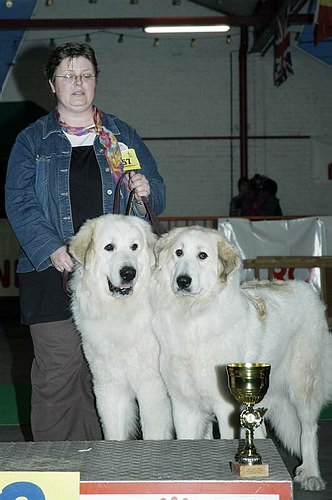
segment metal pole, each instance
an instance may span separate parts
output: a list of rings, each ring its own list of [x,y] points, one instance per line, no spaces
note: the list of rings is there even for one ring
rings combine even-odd
[[[245,26],[241,26],[241,38],[239,56],[239,89],[240,111],[240,164],[241,176],[248,177],[248,134],[247,111],[247,62],[248,40],[248,28]]]

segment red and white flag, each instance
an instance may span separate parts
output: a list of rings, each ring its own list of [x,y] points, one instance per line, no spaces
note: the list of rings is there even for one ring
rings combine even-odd
[[[332,0],[317,0],[316,10],[314,16],[314,41],[315,45],[325,38],[332,36]]]

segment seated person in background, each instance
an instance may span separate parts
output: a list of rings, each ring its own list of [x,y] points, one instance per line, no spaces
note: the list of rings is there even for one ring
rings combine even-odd
[[[278,187],[275,181],[265,176],[256,173],[255,175],[250,181],[250,186],[248,191],[243,195],[242,204],[242,216],[260,216],[264,215],[269,216],[281,216],[282,212],[279,201],[276,195]]]
[[[240,177],[237,184],[238,186],[238,195],[235,196],[231,199],[229,212],[229,216],[241,216],[242,214],[242,201],[244,193],[248,192],[249,186],[249,179],[246,177]]]

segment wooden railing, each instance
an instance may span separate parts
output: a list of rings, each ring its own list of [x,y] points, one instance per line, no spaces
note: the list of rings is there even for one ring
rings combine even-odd
[[[179,217],[167,216],[169,217],[164,216],[159,218],[162,223],[164,228],[168,231],[175,227],[183,227],[195,225],[199,225],[210,228],[217,229],[218,227],[218,220],[220,216],[197,216]]]

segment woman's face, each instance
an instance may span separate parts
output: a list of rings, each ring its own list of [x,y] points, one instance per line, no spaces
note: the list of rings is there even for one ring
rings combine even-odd
[[[62,61],[57,68],[54,74],[53,81],[49,81],[52,91],[56,95],[59,113],[64,114],[72,113],[75,114],[87,111],[91,106],[95,96],[96,81],[94,68],[91,62],[87,59],[83,57],[67,58]],[[73,75],[72,79],[69,75]]]

